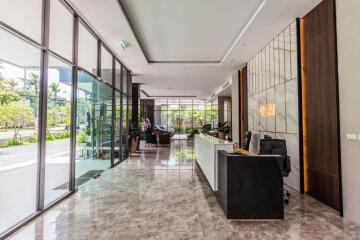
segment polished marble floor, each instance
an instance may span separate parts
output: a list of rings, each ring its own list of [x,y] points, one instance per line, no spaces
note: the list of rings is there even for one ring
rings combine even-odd
[[[348,222],[339,217],[338,213],[317,201],[309,197],[292,192],[290,204],[285,208],[285,221],[263,222],[251,222],[231,221],[226,219],[211,190],[203,176],[194,166],[194,153],[191,147],[187,147],[187,141],[173,141],[171,149],[164,147],[144,147],[142,151],[114,168],[104,172],[98,179],[93,179],[82,186],[77,193],[49,211],[13,235],[10,239],[38,240],[45,239],[74,239],[78,240],[87,239],[122,239],[126,240],[139,239],[214,239],[218,240],[225,239],[360,239],[360,226]]]

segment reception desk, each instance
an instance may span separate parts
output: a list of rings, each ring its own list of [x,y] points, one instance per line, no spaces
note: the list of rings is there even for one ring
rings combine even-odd
[[[208,135],[203,134],[195,135],[195,155],[196,161],[198,165],[201,169],[214,192],[218,190],[218,151],[223,150],[228,152],[232,152],[233,146],[231,142],[224,140],[219,139]]]
[[[282,166],[282,160],[280,156],[274,155],[257,155],[246,152],[239,154],[234,154],[223,151],[219,151],[218,162],[218,190],[215,194],[225,214],[228,219],[239,219],[252,220],[256,219],[279,220],[284,219],[283,185]]]

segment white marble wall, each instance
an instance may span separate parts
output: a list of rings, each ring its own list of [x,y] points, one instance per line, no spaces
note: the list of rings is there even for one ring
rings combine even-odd
[[[360,176],[359,172],[360,168],[360,163],[359,159],[360,151],[360,141],[356,141],[347,139],[347,134],[360,134],[360,112],[358,108],[360,101],[359,88],[360,90],[360,83],[359,79],[360,73],[360,69],[359,65],[360,59],[360,33],[359,29],[360,15],[360,0],[342,0],[336,1],[337,23],[337,38],[338,56],[340,108],[341,154],[342,182],[344,217],[357,223],[360,224],[360,209],[359,205],[360,199]]]
[[[269,135],[275,138],[285,139],[287,143],[288,153],[291,159],[292,169],[290,176],[284,179],[285,183],[296,190],[300,191],[299,150],[298,96],[297,49],[296,22],[294,22],[277,36],[255,56],[248,62],[248,112],[249,130],[258,133],[261,138],[265,135]],[[259,111],[261,105],[275,104],[276,108],[274,115],[262,116]]]

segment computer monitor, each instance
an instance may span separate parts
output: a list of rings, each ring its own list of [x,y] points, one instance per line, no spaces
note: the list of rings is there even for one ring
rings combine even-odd
[[[260,137],[258,132],[252,132],[249,148],[249,152],[251,152],[255,154],[258,154],[259,153],[260,141]]]

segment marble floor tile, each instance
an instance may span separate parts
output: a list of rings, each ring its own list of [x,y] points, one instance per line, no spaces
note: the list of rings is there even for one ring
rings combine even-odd
[[[153,239],[169,240],[175,239],[273,239],[360,239],[360,227],[339,217],[338,213],[325,205],[308,196],[299,194],[290,190],[292,194],[289,205],[285,207],[285,217],[284,221],[258,222],[245,222],[226,219],[211,189],[203,175],[194,165],[194,155],[192,147],[188,146],[187,141],[178,141],[173,143],[171,148],[161,147],[145,147],[138,154],[134,155],[114,168],[103,172],[99,178],[91,180],[82,186],[78,192],[50,210],[11,236],[9,239],[31,240],[66,239],[82,240],[95,239],[122,239],[126,240]]]

